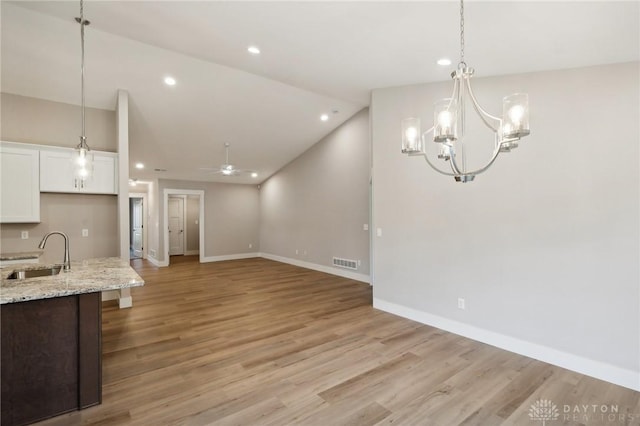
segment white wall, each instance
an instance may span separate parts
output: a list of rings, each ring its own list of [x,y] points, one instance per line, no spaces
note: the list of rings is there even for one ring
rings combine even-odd
[[[332,267],[333,256],[360,261],[360,266],[354,278],[368,281],[369,269],[369,232],[363,230],[363,225],[369,223],[369,185],[370,167],[369,110],[363,109],[326,137],[264,182],[260,191],[260,250],[266,256],[307,266]],[[340,270],[321,269],[334,273]]]
[[[37,247],[43,236],[52,231],[60,231],[66,233],[69,238],[71,260],[75,261],[99,257],[119,256],[117,226],[117,208],[116,197],[109,195],[41,193],[41,222],[36,224],[0,224],[0,250],[4,253],[26,252],[37,251]],[[64,255],[64,246],[62,238],[54,236],[48,240],[40,261],[46,263],[61,263]],[[21,239],[21,231],[29,231],[29,239]],[[82,229],[89,229],[89,237],[82,237]]]
[[[187,201],[186,212],[186,245],[185,250],[190,253],[194,253],[198,252],[199,248],[199,197],[197,196],[189,195],[186,200]]]
[[[425,122],[431,122],[433,102],[449,95],[451,83],[374,90],[372,97],[373,191],[373,220],[383,231],[382,237],[374,238],[374,306],[457,332],[480,340],[640,390],[639,155],[639,64],[632,63],[561,71],[555,71],[473,80],[477,97],[487,110],[500,113],[501,97],[522,90],[530,95],[532,134],[512,153],[500,156],[496,164],[472,183],[462,184],[432,171],[422,158],[408,158],[400,153],[400,119],[419,113]],[[467,310],[457,310],[457,297],[466,298]],[[489,136],[482,132],[477,139]]]
[[[205,191],[204,212],[205,226],[204,230],[205,244],[205,258],[255,253],[259,251],[259,193],[256,185],[248,185],[171,180],[160,179],[150,187],[149,192],[154,194],[149,199],[150,211],[150,219],[149,248],[156,251],[155,259],[161,262],[166,261],[164,254],[164,236],[165,222],[163,216],[164,190],[168,189],[201,190]]]
[[[68,147],[76,147],[80,141],[81,127],[81,108],[78,106],[36,98],[22,96],[6,93],[0,93],[1,110],[1,132],[2,140],[7,141]],[[87,142],[92,150],[116,152],[118,147],[116,133],[116,116],[114,111],[87,107],[85,111],[86,117],[86,130]]]

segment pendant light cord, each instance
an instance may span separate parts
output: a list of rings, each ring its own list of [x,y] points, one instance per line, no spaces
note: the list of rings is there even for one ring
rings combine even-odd
[[[459,68],[465,68],[466,64],[464,60],[464,50],[465,46],[464,37],[464,0],[460,0],[460,59]]]
[[[76,17],[75,20],[81,25],[81,103],[82,133],[80,138],[81,140],[78,149],[84,149],[88,151],[90,149],[86,143],[85,124],[85,39],[85,26],[90,24],[90,22],[84,19],[84,5],[83,0],[80,0],[80,17]]]
[[[81,135],[82,139],[81,143],[84,143],[86,139],[85,130],[85,93],[84,89],[85,71],[85,57],[84,46],[85,24],[83,6],[83,0],[80,0],[80,14],[81,36],[81,101],[82,123],[82,133]]]

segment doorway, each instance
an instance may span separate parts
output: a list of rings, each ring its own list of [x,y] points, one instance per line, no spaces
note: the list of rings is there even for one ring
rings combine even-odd
[[[178,255],[199,255],[199,262],[204,262],[205,256],[204,246],[205,242],[204,229],[204,190],[163,189],[163,216],[164,220],[163,245],[164,260],[161,266],[168,266],[171,260],[171,256]]]
[[[146,194],[142,193],[129,193],[129,208],[130,220],[129,235],[130,243],[129,247],[130,259],[135,259],[146,258],[146,230]]]

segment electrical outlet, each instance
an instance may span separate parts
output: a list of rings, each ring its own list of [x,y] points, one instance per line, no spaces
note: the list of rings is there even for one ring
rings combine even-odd
[[[463,298],[458,298],[458,308],[462,310],[465,310],[466,308],[465,299]]]
[[[28,239],[29,237],[29,232],[27,231],[21,231],[21,239]]]
[[[299,250],[297,248],[295,251],[296,256],[297,255],[299,254]]]
[[[82,236],[84,237],[88,237],[89,235],[89,230],[87,229],[82,229]]]
[[[306,256],[307,255],[307,251],[305,250],[303,250],[303,256]]]
[[[369,225],[367,224],[363,224],[363,229],[364,231],[368,231],[369,229]]]
[[[377,237],[382,237],[382,228],[377,228],[377,229],[376,233]]]
[[[250,243],[249,246],[250,249],[254,246]]]

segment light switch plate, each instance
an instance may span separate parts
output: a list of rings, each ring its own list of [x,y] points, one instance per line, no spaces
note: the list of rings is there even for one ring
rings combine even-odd
[[[89,233],[89,230],[87,229],[82,229],[82,236],[84,237],[88,237]]]
[[[383,236],[382,235],[382,228],[377,228],[376,235],[379,237]]]
[[[27,231],[21,231],[21,239],[28,239],[29,237],[29,232]]]

